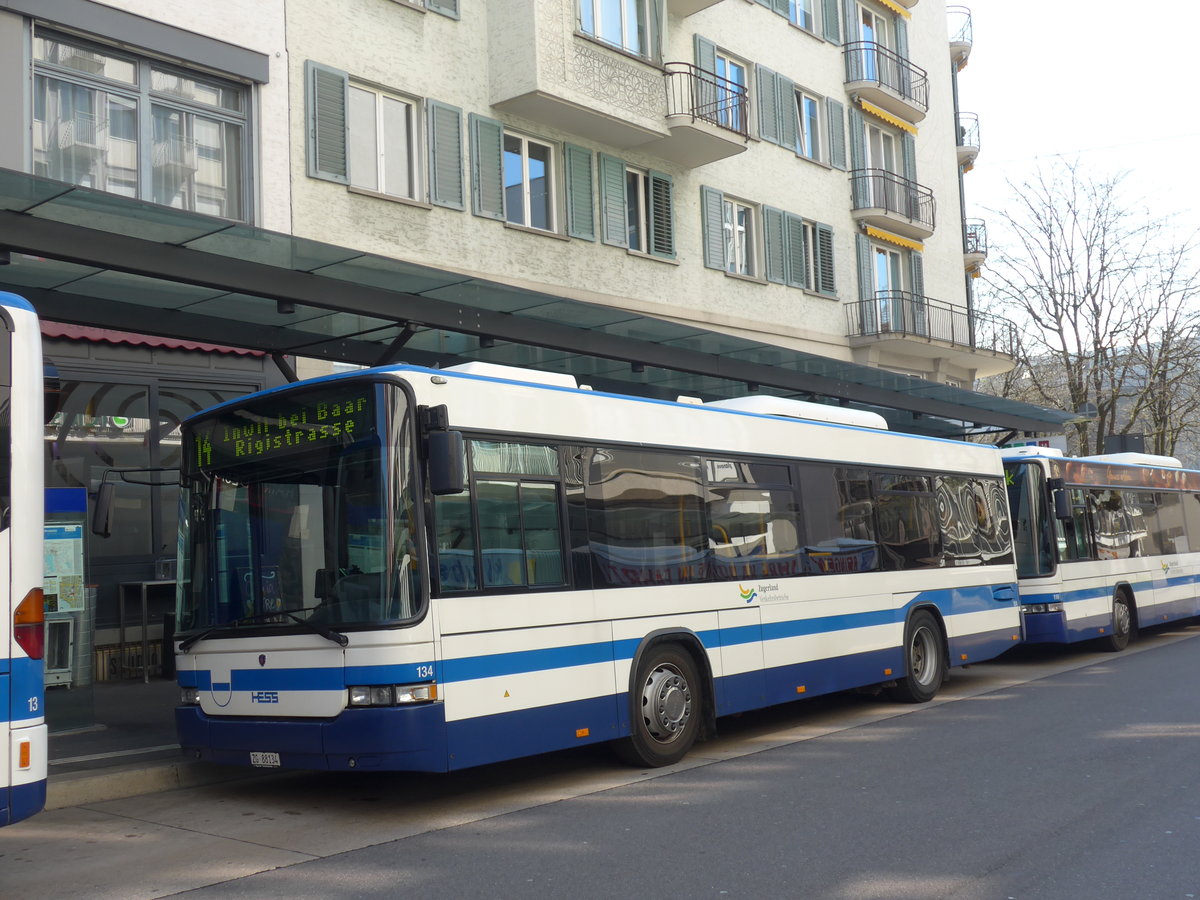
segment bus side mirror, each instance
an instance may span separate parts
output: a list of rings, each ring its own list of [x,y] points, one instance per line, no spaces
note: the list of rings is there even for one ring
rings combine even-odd
[[[1064,481],[1060,478],[1048,479],[1048,486],[1051,492],[1054,508],[1055,517],[1060,520],[1068,520],[1072,518],[1072,512]]]
[[[464,441],[461,432],[448,430],[430,431],[427,436],[428,444],[427,457],[430,492],[436,496],[461,493],[465,490]]]
[[[92,534],[108,538],[111,534],[111,511],[114,487],[112,482],[105,480],[98,487],[95,498],[91,527]]]

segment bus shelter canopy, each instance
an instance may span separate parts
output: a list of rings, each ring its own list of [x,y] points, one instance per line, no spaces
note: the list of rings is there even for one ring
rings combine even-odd
[[[0,266],[0,288],[25,295],[46,320],[264,351],[281,360],[293,354],[367,366],[401,361],[440,367],[475,360],[570,374],[593,388],[670,399],[682,394],[711,401],[760,392],[877,411],[894,430],[948,437],[979,431],[1059,432],[1071,414],[611,307],[581,301],[136,200],[0,168],[0,251],[8,251],[7,264]]]

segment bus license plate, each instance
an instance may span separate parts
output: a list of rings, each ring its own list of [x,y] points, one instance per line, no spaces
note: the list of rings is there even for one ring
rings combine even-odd
[[[278,767],[281,765],[279,752],[250,752],[250,765],[258,767]]]

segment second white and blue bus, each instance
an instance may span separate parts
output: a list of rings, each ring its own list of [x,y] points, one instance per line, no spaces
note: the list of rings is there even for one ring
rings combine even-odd
[[[1200,472],[1183,468],[1176,458],[1134,453],[1071,458],[1054,449],[1029,447],[1004,451],[1026,641],[1030,643],[1071,643],[1095,639],[1114,652],[1124,649],[1140,627],[1200,616]]]
[[[223,404],[185,421],[176,658],[183,703],[176,710],[180,746],[200,760],[266,767],[445,771],[595,742],[611,742],[624,759],[643,766],[675,763],[725,715],[846,689],[877,686],[902,702],[933,698],[951,667],[993,658],[1021,639],[1015,570],[1001,460],[996,448],[889,432],[880,416],[761,395],[707,404],[651,400],[580,389],[571,377],[470,363],[444,371],[399,365],[298,383]]]
[[[43,374],[40,327],[32,305],[17,295],[0,292],[0,825],[8,825],[33,815],[45,806],[47,767],[47,728],[44,716],[43,651],[44,647],[43,546],[44,497],[43,420]]]

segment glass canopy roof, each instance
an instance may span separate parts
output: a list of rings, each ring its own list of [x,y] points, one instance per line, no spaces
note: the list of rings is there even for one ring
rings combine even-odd
[[[632,312],[561,297],[0,169],[0,250],[9,250],[9,264],[0,267],[0,287],[26,296],[46,319],[368,365],[400,361],[444,366],[472,359],[567,373],[596,388],[672,399],[681,394],[712,400],[755,391],[869,409],[883,414],[895,430],[946,436],[979,430],[1059,432],[1070,414]]]

